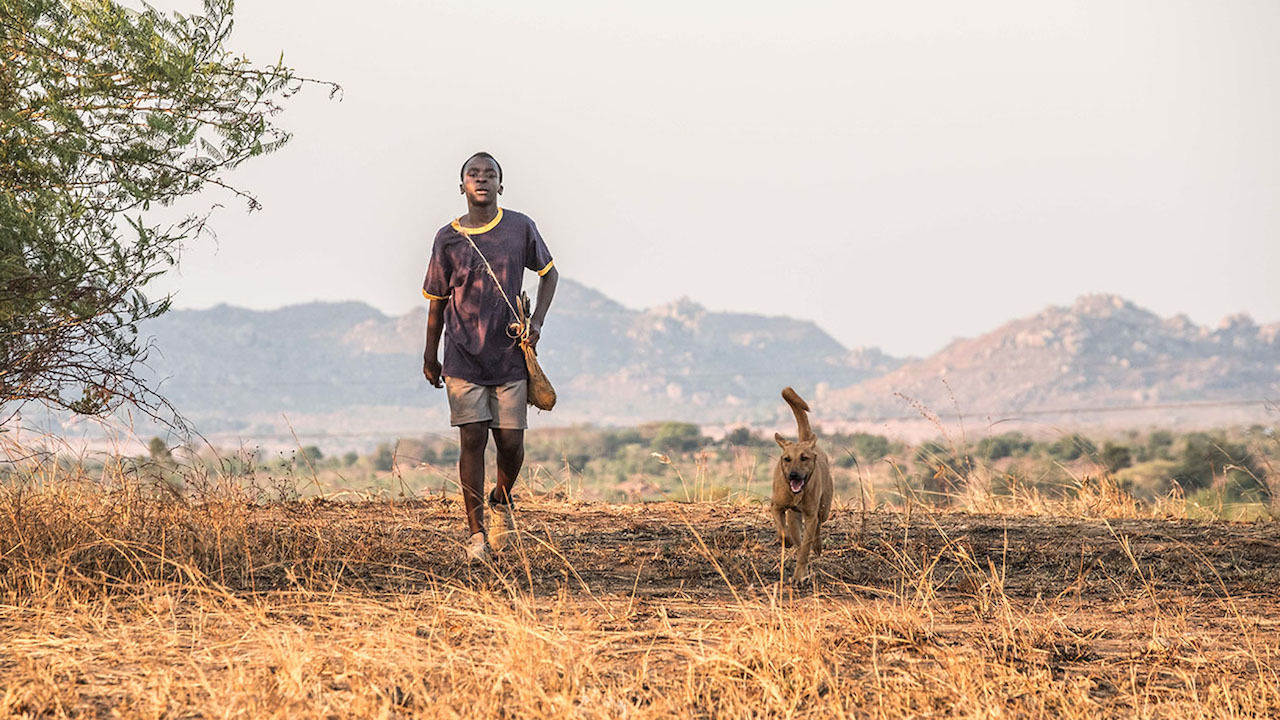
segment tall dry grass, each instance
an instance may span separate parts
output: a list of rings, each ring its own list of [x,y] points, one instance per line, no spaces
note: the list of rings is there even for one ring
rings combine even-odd
[[[704,584],[651,590],[623,577],[581,574],[574,553],[626,551],[588,546],[590,537],[556,536],[530,528],[500,566],[460,570],[449,533],[423,538],[399,532],[456,509],[390,501],[336,507],[325,501],[265,503],[262,490],[193,469],[182,491],[120,461],[92,474],[82,465],[38,457],[14,464],[0,489],[0,717],[552,717],[557,718],[760,717],[1269,717],[1280,713],[1280,643],[1275,625],[1263,625],[1226,587],[1194,608],[1145,581],[1136,593],[1107,601],[1119,606],[1116,622],[1098,624],[1091,616],[1104,611],[1064,592],[1056,599],[1009,593],[1007,566],[976,557],[959,538],[947,538],[933,554],[917,555],[907,537],[885,550],[893,581],[870,588],[835,582],[800,588],[773,585],[778,567],[763,566],[753,584],[734,580],[697,525],[674,515],[663,518],[683,545],[674,556],[713,567]],[[904,532],[933,516],[941,509],[919,504],[899,515]],[[1104,488],[1076,509],[1128,507]],[[553,503],[550,511],[579,512],[581,506]],[[695,475],[690,494],[710,486]]]

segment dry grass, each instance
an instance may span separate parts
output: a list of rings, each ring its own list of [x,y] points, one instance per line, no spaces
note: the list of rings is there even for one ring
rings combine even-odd
[[[260,494],[217,478],[189,478],[190,493],[178,494],[120,465],[91,478],[78,468],[31,461],[0,490],[0,715],[22,717],[881,717],[1273,717],[1280,713],[1280,623],[1275,612],[1280,575],[1280,535],[1272,524],[1205,523],[1138,517],[1112,487],[1083,493],[1080,507],[1036,505],[1028,495],[1025,515],[972,498],[972,509],[999,509],[1007,514],[943,513],[917,503],[894,509],[837,508],[812,586],[778,587],[779,551],[761,507],[724,503],[617,505],[532,501],[521,506],[522,542],[491,568],[460,566],[461,510],[451,501],[262,503]]]

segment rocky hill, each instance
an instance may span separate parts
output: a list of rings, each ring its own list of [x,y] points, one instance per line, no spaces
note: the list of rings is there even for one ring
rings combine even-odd
[[[1178,405],[1253,403],[1280,397],[1280,324],[1258,326],[1246,315],[1230,317],[1215,329],[1197,326],[1184,316],[1162,318],[1112,294],[1080,297],[1071,307],[1051,307],[1032,317],[1015,320],[979,337],[958,340],[930,358],[909,362],[880,377],[824,392],[820,401],[827,410],[847,417],[900,416],[914,404],[940,414],[1003,417],[1033,414],[1056,415],[1060,411],[1107,410],[1157,406],[1179,411]]]
[[[562,398],[554,413],[557,424],[584,422],[627,424],[658,419],[729,423],[769,422],[778,413],[777,390],[788,383],[810,394],[822,382],[847,385],[891,371],[903,362],[873,349],[850,351],[811,322],[787,318],[711,312],[687,299],[643,311],[629,309],[580,284],[562,278],[541,348],[541,360]],[[311,431],[320,426],[336,432],[391,430],[444,424],[444,396],[427,385],[420,374],[426,308],[392,318],[360,303],[316,303],[263,312],[230,307],[174,311],[145,326],[159,350],[150,363],[164,393],[205,432],[281,433],[284,416]]]

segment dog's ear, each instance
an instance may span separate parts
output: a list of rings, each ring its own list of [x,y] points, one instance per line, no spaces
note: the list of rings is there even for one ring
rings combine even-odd
[[[784,438],[780,433],[775,433],[775,440],[780,447],[785,450],[787,446],[787,442]]]

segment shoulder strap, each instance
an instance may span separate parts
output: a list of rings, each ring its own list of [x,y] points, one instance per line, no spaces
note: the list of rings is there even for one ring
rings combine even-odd
[[[487,273],[493,281],[504,301],[512,313],[520,327],[520,331],[516,338],[523,341],[527,338],[528,330],[528,324],[525,320],[525,314],[519,311],[506,294],[499,279],[485,256],[476,244],[468,232],[454,228],[464,238],[479,257]],[[522,293],[521,309],[524,309],[524,305],[527,300]]]

